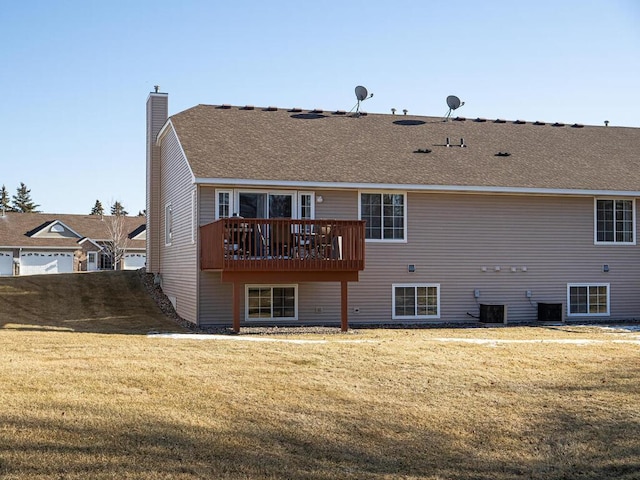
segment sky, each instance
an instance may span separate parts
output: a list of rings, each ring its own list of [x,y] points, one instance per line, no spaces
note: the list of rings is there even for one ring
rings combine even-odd
[[[406,1],[349,0],[303,1],[129,0],[0,0],[0,181],[12,197],[22,181],[30,189],[32,198],[42,212],[88,214],[98,199],[107,209],[118,200],[131,215],[145,209],[145,103],[155,84],[168,93],[170,115],[202,103],[352,110],[356,102],[354,88],[361,84],[374,94],[360,109],[374,114],[406,109],[410,115],[444,116],[447,112],[446,96],[456,95],[466,103],[455,112],[460,116],[600,125],[640,127],[640,0],[469,1],[455,0]]]

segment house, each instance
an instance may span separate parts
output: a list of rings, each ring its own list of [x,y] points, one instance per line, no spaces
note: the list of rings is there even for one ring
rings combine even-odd
[[[90,271],[113,268],[113,257],[107,246],[113,241],[114,235],[109,233],[114,217],[94,215],[83,215],[9,212],[0,211],[0,275],[23,275],[61,273],[69,273],[79,271]],[[119,269],[137,269],[145,266],[146,256],[146,230],[143,217],[119,217],[122,219],[123,239],[119,243],[125,247]]]
[[[168,117],[168,94],[153,91],[147,99],[147,269],[157,275],[180,316],[197,325],[255,325],[359,323],[374,324],[447,322],[534,322],[540,320],[627,320],[640,318],[640,251],[636,221],[640,181],[639,157],[640,129],[633,128],[459,117],[447,119],[393,114],[349,114],[344,111],[202,104]]]

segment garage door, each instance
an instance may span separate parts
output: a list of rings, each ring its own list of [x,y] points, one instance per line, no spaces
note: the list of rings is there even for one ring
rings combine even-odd
[[[13,252],[0,252],[0,276],[5,275],[13,275]]]
[[[73,273],[73,254],[64,252],[22,252],[20,256],[20,275],[50,274],[63,273]]]
[[[124,263],[123,268],[126,270],[136,270],[145,266],[146,262],[146,254],[136,253],[131,253],[129,254],[125,254],[124,259]]]

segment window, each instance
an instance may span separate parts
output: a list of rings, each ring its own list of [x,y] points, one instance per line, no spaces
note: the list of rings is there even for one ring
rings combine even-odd
[[[308,192],[299,192],[298,197],[298,219],[312,219],[315,217],[314,206],[314,193]]]
[[[596,199],[595,215],[596,217],[596,243],[610,243],[631,244],[635,243],[634,235],[635,227],[634,200],[628,199]]]
[[[216,193],[216,219],[225,218],[230,217],[233,212],[232,203],[232,190],[217,190]]]
[[[569,284],[567,290],[568,316],[609,316],[609,284]]]
[[[406,214],[406,207],[405,194],[387,193],[363,193],[360,194],[360,219],[366,221],[365,230],[365,238],[370,240],[401,241],[405,240]]]
[[[440,288],[439,284],[393,284],[393,306],[392,319],[436,319],[440,318],[439,304],[440,302]]]
[[[297,320],[297,285],[284,285],[274,286],[255,285],[246,287],[246,320],[272,319],[277,320]]]
[[[171,204],[165,205],[165,245],[171,245],[173,232],[172,229],[173,228],[172,223],[172,209]]]

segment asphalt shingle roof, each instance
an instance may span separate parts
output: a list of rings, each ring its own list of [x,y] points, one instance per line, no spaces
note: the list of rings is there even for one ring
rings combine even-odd
[[[358,118],[329,111],[319,111],[258,108],[253,109],[231,106],[199,105],[169,117],[196,179],[245,179],[258,181],[326,184],[343,183],[351,185],[428,185],[437,187],[503,189],[532,189],[640,192],[640,132],[638,128],[524,123],[512,120],[497,122],[492,119],[449,119],[403,115],[369,114]],[[453,147],[444,146],[448,137]],[[466,148],[458,146],[463,137]],[[431,153],[417,153],[418,150],[431,150]],[[506,151],[510,156],[495,156]]]
[[[28,235],[36,232],[33,231],[44,225],[50,224],[58,220],[77,233],[82,237],[87,237],[93,240],[105,240],[109,238],[106,225],[107,217],[103,220],[99,215],[85,215],[5,212],[4,215],[0,214],[0,247],[36,247],[40,248],[59,247],[73,247],[78,248],[78,242],[81,238],[46,238]],[[125,217],[127,232],[132,232],[145,223],[145,217]],[[129,240],[129,249],[144,249],[146,241],[142,240]]]

